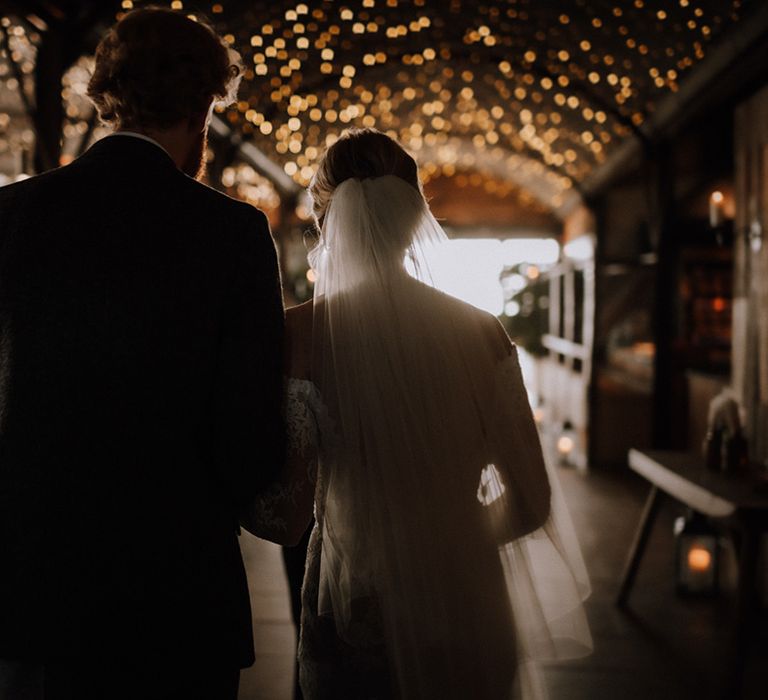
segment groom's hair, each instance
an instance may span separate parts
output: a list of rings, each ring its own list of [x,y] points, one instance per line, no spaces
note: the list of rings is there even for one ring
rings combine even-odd
[[[207,111],[212,101],[229,105],[235,98],[242,72],[240,56],[227,46],[207,24],[164,8],[145,8],[128,13],[107,32],[98,45],[95,57],[95,69],[86,92],[95,105],[102,120],[116,128],[167,128]]]

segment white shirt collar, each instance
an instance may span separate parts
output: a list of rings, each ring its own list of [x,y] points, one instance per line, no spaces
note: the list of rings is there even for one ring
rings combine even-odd
[[[107,138],[114,136],[127,136],[141,139],[153,144],[162,150],[171,157],[167,150],[158,142],[150,137],[144,134],[128,130],[122,130],[113,132],[104,137]]]

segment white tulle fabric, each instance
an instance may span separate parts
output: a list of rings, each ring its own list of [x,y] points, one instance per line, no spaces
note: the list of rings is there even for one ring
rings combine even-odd
[[[555,475],[547,471],[519,369],[516,351],[496,319],[430,287],[426,251],[446,239],[421,194],[398,177],[385,177],[345,181],[336,189],[326,214],[320,241],[309,257],[317,276],[314,304],[312,375],[335,435],[320,436],[318,514],[322,543],[317,606],[318,615],[333,619],[338,636],[352,648],[383,642],[393,681],[392,696],[404,698],[461,698],[544,697],[534,670],[537,661],[574,657],[590,652],[591,640],[581,601],[590,593],[587,575]]]

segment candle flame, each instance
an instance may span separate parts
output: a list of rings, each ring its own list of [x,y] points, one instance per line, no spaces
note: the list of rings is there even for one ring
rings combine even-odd
[[[712,555],[707,549],[700,547],[692,547],[688,553],[688,565],[691,570],[701,572],[706,571],[710,568],[712,561]]]

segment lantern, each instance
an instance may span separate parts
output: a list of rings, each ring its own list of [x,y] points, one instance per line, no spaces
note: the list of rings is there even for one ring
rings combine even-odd
[[[705,517],[694,511],[690,511],[687,516],[676,518],[674,530],[676,541],[676,588],[680,594],[712,595],[718,591],[719,550],[718,541],[718,533],[714,530]]]

